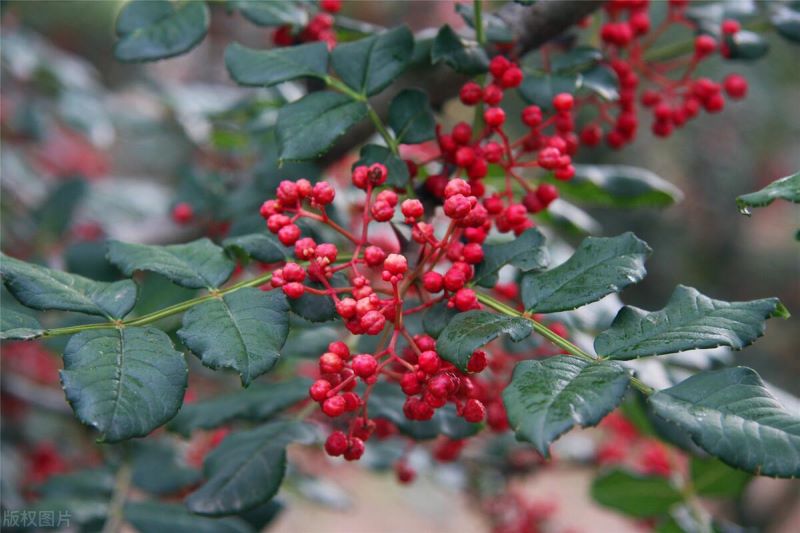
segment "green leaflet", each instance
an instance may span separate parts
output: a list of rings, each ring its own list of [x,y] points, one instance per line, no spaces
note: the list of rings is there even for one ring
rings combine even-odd
[[[235,264],[225,253],[223,249],[214,244],[207,237],[189,243],[163,246],[122,243],[118,241],[110,241],[108,247],[108,259],[128,276],[139,270],[155,272],[163,275],[175,283],[187,288],[217,288],[225,282],[233,272]]]
[[[254,422],[264,421],[285,409],[307,398],[311,380],[298,377],[285,381],[266,384],[254,384],[244,390],[230,394],[217,396],[211,399],[194,403],[184,406],[178,414],[168,425],[168,429],[187,437],[196,429],[212,429],[236,420],[244,420]]]
[[[599,476],[592,482],[591,491],[593,499],[602,505],[616,510],[637,518],[648,518],[668,513],[673,506],[683,501],[683,496],[679,490],[673,486],[667,478],[656,476],[646,476],[629,472],[619,469],[615,469]]]
[[[211,368],[232,368],[240,374],[243,385],[247,386],[258,376],[272,369],[279,359],[281,349],[288,335],[288,304],[282,292],[274,291],[265,292],[254,288],[244,288],[219,298],[213,299],[191,308],[183,317],[183,326],[178,332],[178,336],[185,345],[202,360],[203,364]]]
[[[232,79],[241,85],[252,86],[270,86],[283,82],[303,77],[311,77],[324,78],[327,72],[328,58],[328,52],[326,44],[321,42],[315,42],[297,46],[262,50],[251,49],[236,43],[229,44],[225,52],[225,64]]]
[[[125,4],[116,21],[116,33],[119,38],[114,47],[114,56],[121,61],[151,61],[168,58],[185,53],[201,42],[207,33],[209,22],[209,12],[205,2],[193,0],[185,0],[178,2],[172,2],[168,0],[132,0]]]
[[[620,310],[610,328],[596,337],[594,346],[597,353],[615,359],[626,360],[640,357],[671,353],[687,350],[709,348],[724,345],[738,350],[750,344],[764,333],[766,319],[775,316],[788,316],[788,313],[777,298],[772,298],[742,302],[727,302],[708,298],[692,288],[679,285],[662,311],[649,312],[630,306],[625,306]]]
[[[575,426],[594,426],[619,405],[627,389],[629,381],[629,372],[618,363],[603,361],[592,362],[563,354],[540,361],[530,360],[521,362],[515,367],[511,381],[502,394],[510,425],[519,439],[531,442],[543,456],[548,457],[550,444],[560,436]]]
[[[522,300],[527,310],[535,312],[546,313],[573,309],[597,300],[611,293],[620,291],[629,285],[640,281],[646,273],[644,262],[651,252],[649,246],[631,233],[627,232],[616,237],[606,238],[587,237],[580,245],[573,255],[564,263],[548,271],[538,274],[529,274],[523,277],[521,285]]]
[[[413,36],[407,27],[401,26],[391,30],[355,41],[338,45],[331,54],[331,66],[344,83],[353,90],[367,96],[380,92],[404,71],[413,54],[414,44]]]
[[[188,369],[183,354],[175,350],[170,339],[164,332],[151,327],[84,331],[74,336],[69,340],[64,353],[64,368],[61,372],[61,381],[67,398],[81,422],[96,428],[100,433],[100,441],[113,442],[146,435],[173,417],[181,405],[187,383]]]
[[[40,310],[53,310],[72,311],[112,318],[122,318],[130,311],[136,302],[137,290],[136,285],[130,279],[112,283],[98,282],[83,277],[17,260],[4,254],[0,254],[0,273],[7,288],[23,305]]]
[[[279,112],[277,122],[277,129],[280,146],[280,160],[299,160],[312,159],[325,152],[336,139],[342,135],[351,127],[367,116],[367,108],[363,102],[355,101],[345,95],[329,91],[319,91],[307,95],[297,101],[282,107]]]
[[[734,367],[715,371],[701,372],[670,388],[657,392],[647,400],[657,415],[675,424],[690,434],[694,442],[706,451],[732,466],[759,475],[779,477],[800,477],[800,416],[786,410],[770,393],[756,372],[746,367]]]
[[[560,193],[567,198],[579,201],[584,205],[623,208],[662,208],[681,201],[683,196],[680,190],[651,171],[641,168],[624,165],[575,165],[576,172],[574,178],[566,182],[553,180],[557,185]]]
[[[515,341],[519,341],[530,335],[532,328],[530,321],[519,317],[512,317],[490,312],[478,310],[473,310],[457,314],[440,334],[437,340],[437,351],[442,358],[454,364],[461,370],[465,371],[470,358],[474,351],[504,333],[509,335]]]
[[[193,513],[215,516],[237,513],[257,506],[271,499],[277,492],[284,477],[286,466],[286,445],[296,441],[309,442],[313,441],[313,433],[308,425],[297,421],[280,421],[267,424],[254,429],[233,434],[225,439],[206,459],[203,467],[207,482],[187,497],[186,504]]]
[[[435,138],[435,119],[426,93],[417,89],[404,89],[391,102],[388,115],[388,124],[392,129],[399,144],[416,144]]]
[[[741,213],[750,215],[750,208],[757,207],[763,207],[770,204],[776,199],[783,199],[795,203],[800,203],[800,172],[777,180],[758,191],[737,197],[736,202]]]
[[[524,272],[535,270],[542,270],[548,266],[550,259],[549,253],[545,245],[544,235],[536,228],[530,228],[511,241],[495,244],[487,244],[483,246],[484,260],[476,266],[473,281],[482,286],[493,286],[496,282],[496,274],[503,266],[512,265]]]

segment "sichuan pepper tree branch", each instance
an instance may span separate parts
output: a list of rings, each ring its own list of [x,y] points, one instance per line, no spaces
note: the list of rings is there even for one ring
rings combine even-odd
[[[541,0],[530,7],[509,2],[494,14],[509,23],[517,44],[514,52],[518,57],[537,48],[579,22],[602,5],[603,1],[587,0]],[[420,88],[427,93],[434,108],[439,108],[447,101],[457,95],[459,89],[468,78],[443,65],[431,67],[426,64],[424,77],[420,76],[418,70],[412,68],[408,74],[402,77],[381,93],[370,100],[370,104],[376,116],[385,122],[388,112],[390,102],[403,90],[412,87]],[[374,118],[350,129],[327,153],[323,158],[323,163],[328,164],[338,160],[345,154],[361,144],[375,131]]]

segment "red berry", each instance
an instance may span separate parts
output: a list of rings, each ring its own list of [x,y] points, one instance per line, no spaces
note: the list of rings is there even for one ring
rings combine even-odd
[[[348,438],[342,431],[335,431],[329,435],[325,443],[325,452],[332,456],[339,456],[345,453],[348,448]]]
[[[452,268],[444,275],[443,284],[444,288],[451,292],[455,292],[462,288],[467,281],[466,275],[459,269]]]
[[[312,189],[312,199],[318,204],[323,205],[327,205],[333,202],[335,195],[335,190],[328,182],[317,182]]]
[[[345,412],[351,412],[357,410],[362,404],[361,398],[355,393],[351,392],[346,392],[341,395],[345,401]]]
[[[344,367],[344,361],[340,356],[332,352],[325,352],[319,359],[319,363],[320,371],[324,374],[335,374],[341,371]]]
[[[483,95],[483,90],[476,82],[468,82],[462,86],[459,95],[463,104],[470,106],[475,105],[479,103]]]
[[[483,421],[486,416],[486,408],[478,399],[469,399],[464,407],[463,416],[466,421],[473,423],[478,423]]]
[[[574,99],[572,95],[568,93],[560,93],[555,95],[552,102],[555,109],[560,112],[567,112],[573,109],[574,103]]]
[[[475,154],[474,150],[470,147],[465,146],[460,148],[456,151],[455,157],[455,161],[458,166],[465,168],[470,166],[474,162],[475,158]]]
[[[475,350],[468,361],[467,368],[468,372],[478,373],[482,371],[487,367],[488,363],[485,351],[481,350]]]
[[[497,128],[503,125],[505,118],[505,112],[500,108],[496,107],[492,107],[484,110],[484,122],[491,127]]]
[[[353,357],[352,368],[355,374],[364,379],[368,378],[375,374],[378,366],[377,360],[371,354],[360,354]]]
[[[386,317],[381,313],[377,311],[371,310],[361,317],[360,325],[366,334],[371,335],[376,335],[382,331],[386,322]]]
[[[695,55],[699,58],[705,57],[715,51],[717,46],[717,42],[712,36],[708,35],[701,35],[695,38]]]
[[[290,298],[295,299],[300,298],[304,294],[305,288],[303,284],[298,282],[291,282],[283,285],[282,289],[286,296]]]
[[[575,169],[573,165],[569,164],[569,165],[559,168],[554,171],[554,177],[559,180],[563,181],[567,181],[571,179],[575,174]]]
[[[336,13],[340,11],[342,4],[341,0],[320,0],[320,5],[319,3],[321,9],[330,13]]]
[[[282,227],[278,232],[278,237],[281,242],[286,246],[292,246],[297,241],[301,234],[301,230],[297,225],[293,224],[289,224]]]
[[[540,125],[542,121],[542,112],[540,107],[535,105],[531,105],[524,108],[522,112],[522,119],[523,123],[532,128],[534,128]]]
[[[737,20],[731,19],[727,19],[722,22],[721,29],[723,34],[730,35],[734,34],[739,32],[741,28],[740,24]]]
[[[357,437],[351,437],[349,440],[349,445],[347,449],[344,454],[344,458],[349,461],[358,460],[363,455],[365,448],[364,441]]]
[[[496,106],[502,101],[503,97],[503,92],[501,88],[495,85],[489,85],[484,89],[483,94],[483,101],[487,104],[491,106]]]
[[[489,70],[494,78],[498,78],[502,77],[505,72],[513,65],[506,57],[499,55],[496,56],[490,61]]]
[[[723,80],[723,88],[730,98],[738,100],[743,98],[746,96],[748,89],[748,82],[743,76],[736,74],[730,74]]]
[[[553,201],[558,198],[558,190],[554,185],[545,183],[538,186],[535,193],[537,197],[542,203],[545,207],[549,205]]]
[[[398,481],[403,484],[407,484],[412,482],[416,476],[416,472],[411,468],[404,462],[398,462],[395,466],[395,471]]]
[[[483,249],[481,245],[475,242],[464,245],[462,252],[463,257],[465,262],[472,264],[477,264],[483,261],[484,255]]]
[[[342,396],[338,395],[327,398],[322,405],[322,411],[328,416],[333,418],[340,416],[345,412],[347,404],[345,399]]]
[[[596,124],[589,124],[581,131],[580,138],[582,144],[589,146],[594,146],[598,145],[601,140],[602,136],[602,130],[600,126]]]
[[[172,217],[174,221],[178,224],[186,224],[191,222],[194,217],[194,212],[192,206],[188,203],[182,202],[175,205],[172,211]]]
[[[464,122],[460,122],[454,126],[452,131],[451,136],[456,143],[462,145],[466,145],[471,140],[472,134],[472,129],[470,125]]]
[[[431,271],[426,273],[423,277],[422,280],[424,288],[429,292],[434,293],[441,291],[443,286],[443,276],[436,272]]]
[[[517,67],[512,66],[503,73],[499,81],[503,88],[513,88],[517,87],[521,84],[523,77],[522,70]]]
[[[400,383],[401,388],[406,395],[411,396],[417,394],[421,391],[422,387],[421,383],[417,377],[416,372],[408,372],[403,374],[401,378]]]
[[[421,352],[418,357],[418,362],[419,368],[427,374],[433,374],[437,372],[441,365],[441,360],[436,352],[431,350]]]
[[[328,392],[330,391],[332,387],[329,381],[321,379],[314,382],[311,386],[309,390],[309,394],[311,398],[315,401],[319,402],[324,401],[327,397]]]
[[[329,243],[322,243],[316,247],[315,252],[315,257],[327,260],[328,264],[335,262],[338,254],[338,249],[335,244]]]
[[[467,311],[475,308],[478,304],[476,294],[472,289],[463,288],[458,290],[453,298],[453,303],[459,311]]]
[[[703,105],[705,110],[710,113],[715,113],[719,112],[723,109],[725,104],[724,99],[721,94],[717,93],[712,96],[704,101]]]
[[[457,178],[449,181],[446,185],[444,189],[444,197],[449,198],[458,194],[465,196],[469,196],[471,193],[471,187],[466,181],[462,179]]]
[[[385,261],[386,255],[384,251],[380,248],[376,246],[370,246],[366,248],[364,254],[364,258],[368,266],[372,266],[372,267],[380,265]]]
[[[533,214],[538,213],[545,209],[545,207],[534,191],[529,191],[523,198],[522,203],[525,207],[528,212]]]
[[[383,184],[386,180],[388,176],[388,172],[386,167],[380,163],[375,163],[370,165],[368,169],[367,176],[368,180],[375,186]]]
[[[350,355],[350,351],[348,347],[344,342],[340,341],[333,341],[328,346],[328,351],[340,356],[341,358],[345,360],[349,359]]]

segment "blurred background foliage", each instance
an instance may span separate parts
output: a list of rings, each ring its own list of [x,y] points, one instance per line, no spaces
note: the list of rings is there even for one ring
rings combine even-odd
[[[311,163],[278,166],[271,125],[277,106],[300,93],[291,83],[274,90],[239,89],[230,79],[222,62],[225,46],[234,39],[254,48],[271,46],[271,31],[252,25],[215,2],[208,39],[186,56],[149,64],[123,64],[113,59],[113,23],[122,1],[2,1],[0,120],[2,130],[0,220],[3,252],[103,280],[119,276],[104,258],[104,238],[153,243],[180,242],[206,234],[243,233],[264,228],[256,209],[284,177],[333,178],[349,170],[352,156],[324,170]],[[636,142],[617,153],[604,148],[582,150],[576,160],[581,163],[621,163],[648,168],[682,189],[685,200],[664,210],[588,210],[606,236],[632,230],[654,248],[645,280],[622,293],[624,302],[652,310],[662,308],[678,283],[696,287],[711,297],[732,301],[778,296],[794,315],[790,320],[770,320],[767,335],[745,351],[732,356],[778,386],[800,396],[800,275],[800,243],[794,239],[800,224],[800,208],[781,201],[745,217],[737,212],[735,198],[800,169],[800,48],[767,33],[772,48],[767,59],[750,63],[708,61],[701,69],[716,80],[735,70],[750,81],[750,94],[743,102],[729,103],[724,112],[691,122],[667,140],[655,139],[644,126]],[[3,378],[3,390],[42,409],[30,411],[18,434],[3,439],[79,443],[60,455],[45,446],[30,451],[3,446],[3,490],[6,503],[13,503],[13,490],[49,473],[100,464],[99,451],[74,423],[57,384],[58,360],[31,347],[2,363],[32,378],[26,385]],[[353,512],[350,520],[372,531],[385,524],[385,516],[374,509],[404,509],[404,530],[480,531],[475,515],[441,513],[447,496],[431,488],[430,480],[420,481],[413,491],[400,492],[392,479],[340,476],[334,474],[350,496],[318,479],[294,487],[307,498],[335,509],[363,499],[374,506],[373,513]],[[406,22],[415,30],[460,22],[450,1],[406,2],[345,2],[344,14],[387,26]],[[543,472],[531,490],[572,501],[587,500],[575,487],[587,481],[577,469]],[[186,298],[187,292],[152,275],[143,286],[138,312],[145,313]],[[175,225],[169,214],[177,202],[191,202],[202,224]],[[325,511],[306,504],[293,523],[307,525],[324,520]],[[310,357],[319,351],[305,331],[296,336],[291,349]],[[470,112],[456,103],[442,109],[445,124],[471,118]],[[4,423],[13,418],[19,402],[3,394]],[[314,341],[325,344],[337,334],[332,328],[314,330]],[[212,373],[192,359],[192,379],[201,382]],[[768,518],[751,514],[746,522],[758,524]],[[622,530],[624,523],[604,522],[609,530]],[[56,337],[48,347],[58,352],[62,340]],[[23,453],[33,454],[30,464],[16,456]],[[25,471],[25,464],[38,465],[33,473]],[[590,519],[583,524],[603,529]],[[212,395],[199,386],[200,397]],[[319,474],[333,473],[326,465]]]

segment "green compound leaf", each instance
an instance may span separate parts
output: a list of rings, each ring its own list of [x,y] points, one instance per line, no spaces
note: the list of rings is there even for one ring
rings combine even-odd
[[[43,333],[42,327],[36,318],[9,308],[3,307],[0,313],[0,339],[5,340],[31,340],[40,337]]]
[[[681,191],[649,170],[625,165],[575,165],[575,176],[567,182],[552,180],[558,187],[560,194],[566,198],[578,201],[583,205],[590,206],[620,208],[661,208],[670,206],[682,200],[683,196]]]
[[[504,390],[503,397],[510,424],[518,439],[530,442],[544,457],[548,457],[550,444],[575,426],[594,426],[619,405],[628,387],[629,373],[622,365],[608,361],[592,362],[570,356],[556,356],[540,361],[530,360],[521,362],[515,367],[510,384]]]
[[[214,516],[238,513],[255,507],[271,499],[278,491],[286,470],[286,446],[294,441],[309,442],[313,440],[313,432],[309,426],[298,421],[278,421],[261,426],[255,429],[236,433],[226,438],[206,459],[204,464],[205,484],[187,497],[186,503],[190,511],[197,514]]]
[[[210,368],[232,368],[240,374],[243,385],[247,386],[258,376],[272,369],[280,357],[280,350],[285,342],[289,332],[288,304],[284,295],[278,291],[265,292],[254,288],[244,288],[211,300],[190,309],[183,317],[183,327],[177,332],[180,340]]]
[[[364,95],[369,96],[380,92],[404,71],[412,56],[414,47],[414,36],[406,26],[400,27],[353,42],[340,44],[331,53],[331,64],[336,73],[347,86]]]
[[[431,48],[431,63],[436,64],[442,61],[457,72],[470,76],[478,75],[488,71],[489,59],[487,53],[477,42],[464,40],[448,25],[444,25],[438,32]]]
[[[770,393],[756,372],[746,367],[735,367],[699,373],[673,387],[657,392],[647,400],[655,413],[689,433],[696,444],[729,465],[755,474],[779,477],[800,477],[800,416],[785,409]]]
[[[185,53],[201,42],[207,33],[209,24],[209,12],[205,2],[190,0],[175,2],[164,0],[133,0],[124,5],[116,21],[116,33],[119,38],[114,47],[114,55],[118,60],[127,62],[142,61],[151,61],[168,58]]]
[[[24,306],[39,310],[53,310],[72,311],[118,319],[124,317],[133,307],[136,301],[137,289],[133,281],[127,280],[111,283],[93,281],[84,277],[55,270],[18,260],[0,253],[0,273],[7,288]]]
[[[418,89],[404,89],[390,103],[388,118],[388,124],[393,130],[397,142],[403,144],[414,144],[433,139],[435,135],[435,119],[426,93]]]
[[[548,313],[573,309],[595,301],[609,294],[620,291],[629,285],[640,281],[647,274],[643,263],[652,251],[648,245],[629,232],[610,238],[587,237],[568,260],[555,268],[540,274],[528,274],[523,277],[521,285],[522,300],[527,310],[542,313]]]
[[[282,107],[278,113],[277,130],[280,146],[280,160],[300,160],[313,159],[327,150],[334,141],[367,115],[367,108],[363,102],[354,101],[345,95],[328,91],[320,91],[309,94],[297,101]]]
[[[142,532],[169,531],[173,533],[253,533],[253,529],[243,520],[237,517],[213,518],[197,515],[190,512],[182,504],[156,502],[152,501],[145,502],[127,502],[124,507],[124,516],[126,521]]]
[[[531,322],[521,317],[512,317],[490,312],[478,310],[474,310],[457,314],[440,334],[437,340],[437,351],[442,358],[452,363],[461,370],[465,371],[472,353],[504,333],[509,335],[513,341],[519,341],[529,336],[532,330]]]
[[[783,199],[795,203],[800,203],[800,172],[797,173],[777,180],[760,190],[755,192],[739,196],[736,200],[737,206],[742,214],[750,215],[751,208],[769,206],[775,199]]]
[[[682,502],[684,498],[680,491],[672,485],[668,479],[660,476],[646,476],[629,472],[619,469],[615,469],[599,476],[592,482],[591,491],[593,499],[600,504],[637,518],[646,518],[666,514],[674,505]]]
[[[359,160],[353,164],[353,168],[362,165],[370,165],[374,163],[380,163],[386,166],[387,170],[387,184],[396,187],[405,188],[409,181],[410,177],[407,165],[403,160],[396,156],[387,148],[383,146],[372,144],[367,144],[361,147]]]
[[[732,468],[715,458],[705,458],[691,457],[690,466],[692,485],[698,495],[707,497],[726,498],[735,498],[739,496],[752,478],[751,474]]]
[[[403,407],[406,397],[398,386],[384,382],[380,382],[375,384],[370,394],[369,411],[371,417],[386,419],[395,424],[400,432],[416,440],[429,440],[444,435],[451,439],[458,440],[466,438],[475,434],[480,430],[480,424],[470,423],[458,416],[454,406],[450,404],[436,410],[432,419],[427,421],[414,421],[407,419],[403,413]]]
[[[218,396],[211,399],[190,404],[183,407],[180,412],[168,425],[168,429],[187,437],[196,429],[213,429],[235,420],[242,420],[254,422],[264,421],[287,408],[308,397],[308,389],[313,381],[305,378],[294,378],[287,381],[267,384],[254,384],[246,389],[232,394]]]
[[[306,26],[308,22],[308,14],[299,4],[299,2],[291,0],[236,0],[234,4],[241,14],[251,22],[258,25],[270,27],[286,25],[299,26],[299,27]]]
[[[64,368],[61,372],[61,380],[67,399],[82,422],[95,428],[100,432],[100,441],[113,442],[146,435],[172,418],[180,408],[187,384],[188,368],[183,354],[174,349],[172,342],[164,332],[151,327],[84,331],[74,336],[69,340],[64,353]]]
[[[492,287],[497,281],[496,274],[504,266],[511,265],[524,272],[535,270],[543,270],[548,266],[550,259],[549,253],[545,245],[545,238],[537,228],[530,228],[512,241],[495,244],[487,244],[483,245],[484,255],[483,261],[476,266],[474,282],[482,286]]]
[[[285,260],[287,256],[287,249],[271,235],[255,233],[228,238],[222,242],[223,245],[226,250],[232,251],[237,255],[245,255],[253,259],[266,263],[270,263],[279,262]]]
[[[129,276],[138,270],[150,271],[163,275],[178,285],[188,288],[217,288],[230,278],[236,264],[225,254],[224,250],[205,238],[184,244],[161,246],[123,243],[118,241],[110,241],[108,248],[108,260]]]
[[[251,49],[236,43],[229,44],[225,52],[225,64],[232,79],[241,85],[250,86],[270,86],[283,82],[304,77],[324,78],[327,72],[328,58],[328,52],[327,45],[321,41],[297,46],[262,50]]]
[[[727,302],[708,298],[692,288],[679,285],[673,293],[666,307],[662,311],[648,312],[628,305],[620,310],[609,329],[601,333],[595,340],[595,352],[612,359],[627,360],[645,356],[673,353],[686,350],[712,348],[725,345],[738,350],[752,343],[764,333],[766,319],[773,317],[787,317],[787,311],[777,298],[772,298],[742,302]]]

